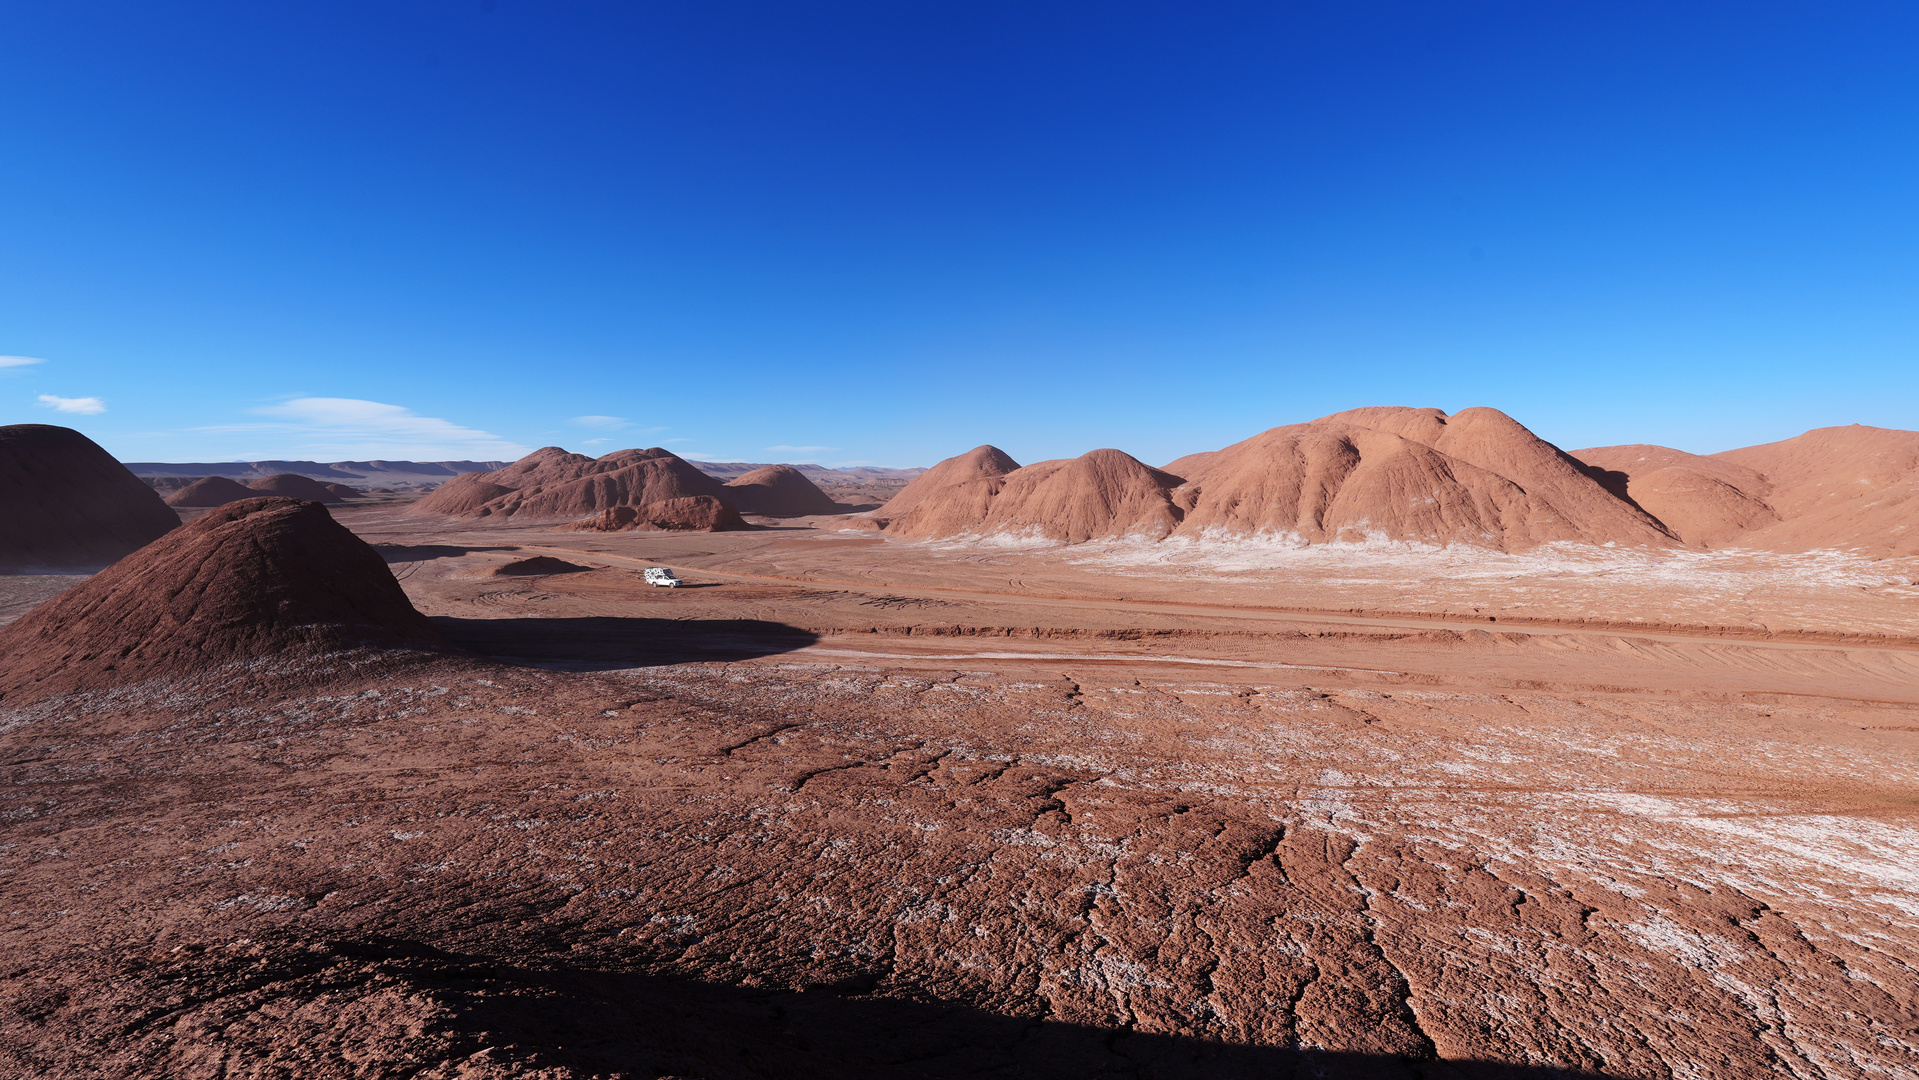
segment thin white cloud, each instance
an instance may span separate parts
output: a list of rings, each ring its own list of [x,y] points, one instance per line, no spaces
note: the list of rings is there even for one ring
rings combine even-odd
[[[45,359],[20,356],[0,356],[0,369],[15,368],[45,363]]]
[[[840,448],[827,446],[802,446],[776,445],[763,448],[768,451],[810,453],[818,453],[832,451]]]
[[[76,398],[69,398],[46,394],[39,394],[38,401],[40,406],[65,413],[85,415],[96,415],[106,411],[106,407],[102,399],[93,396]]]
[[[585,415],[571,418],[570,423],[576,426],[599,430],[617,431],[630,426],[630,422],[624,417],[601,415]]]
[[[214,426],[192,429],[201,433],[250,435],[255,446],[240,455],[288,459],[349,460],[380,459],[443,460],[453,459],[510,460],[529,454],[530,449],[498,435],[432,417],[421,416],[403,406],[358,399],[308,397],[250,410],[272,421]]]

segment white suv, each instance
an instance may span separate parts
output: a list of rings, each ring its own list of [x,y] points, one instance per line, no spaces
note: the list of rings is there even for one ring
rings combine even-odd
[[[644,570],[643,576],[645,581],[651,585],[665,587],[676,587],[683,583],[670,569],[662,567],[649,567]]]

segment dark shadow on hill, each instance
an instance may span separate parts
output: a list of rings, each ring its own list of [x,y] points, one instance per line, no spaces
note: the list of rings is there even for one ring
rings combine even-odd
[[[793,990],[728,986],[628,972],[508,963],[442,952],[416,942],[332,943],[304,952],[275,995],[295,999],[327,987],[336,999],[355,996],[356,970],[378,975],[378,988],[435,1003],[433,1031],[448,1063],[476,1056],[501,1075],[559,1068],[574,1076],[697,1077],[706,1080],[866,1080],[877,1077],[944,1078],[1190,1080],[1588,1080],[1600,1074],[1501,1064],[1253,1046],[1000,1015],[955,1003],[903,1001],[869,995],[871,983]]]
[[[572,670],[600,670],[710,660],[739,660],[790,652],[814,643],[819,636],[800,628],[764,620],[688,620],[604,617],[477,619],[442,616],[430,620],[452,643],[497,660]]]

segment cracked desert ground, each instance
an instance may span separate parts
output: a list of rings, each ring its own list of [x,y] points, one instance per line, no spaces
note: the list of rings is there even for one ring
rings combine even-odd
[[[811,518],[745,533],[600,535],[422,519],[379,505],[336,514],[385,556],[415,606],[488,662],[340,669],[322,691],[295,687],[261,664],[201,693],[114,691],[87,716],[15,709],[4,869],[6,993],[35,1033],[0,1034],[0,1059],[36,1076],[1318,1076],[1909,1077],[1919,1065],[1919,564],[1830,554],[1656,553],[1566,547],[1519,555],[1392,546],[903,543]],[[540,554],[585,568],[531,577],[493,571]],[[639,577],[650,564],[677,568],[689,587],[652,590]]]

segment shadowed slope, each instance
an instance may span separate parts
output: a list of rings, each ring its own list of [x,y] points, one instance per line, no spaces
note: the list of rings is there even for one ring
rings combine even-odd
[[[1643,445],[1603,447],[1577,451],[1574,456],[1589,465],[1625,477],[1629,496],[1689,543],[1710,548],[1735,547],[1788,552],[1835,548],[1884,558],[1919,554],[1919,432],[1853,425],[1813,430],[1792,439],[1704,456],[1664,447]]]
[[[1779,522],[1779,516],[1764,499],[1772,486],[1760,472],[1723,460],[1654,445],[1639,444],[1581,449],[1571,455],[1580,462],[1622,480],[1622,493],[1690,545],[1710,548],[1724,545],[1747,532]]]
[[[227,663],[290,653],[318,654],[359,647],[434,649],[445,646],[443,637],[412,607],[380,556],[315,503],[275,498],[257,498],[217,507],[0,630],[0,699],[12,704],[27,698],[188,674]]]
[[[28,424],[0,427],[0,568],[94,566],[114,561],[174,528],[179,521],[152,489],[91,440],[73,429],[49,425]]]

